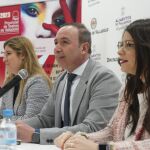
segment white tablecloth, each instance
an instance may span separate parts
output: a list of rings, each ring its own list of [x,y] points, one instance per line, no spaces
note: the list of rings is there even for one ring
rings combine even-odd
[[[17,150],[61,150],[58,148],[54,145],[42,145],[38,144],[26,143],[21,143],[21,145],[17,145]]]

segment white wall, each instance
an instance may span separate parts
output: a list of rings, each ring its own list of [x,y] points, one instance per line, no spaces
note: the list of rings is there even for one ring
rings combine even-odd
[[[118,76],[120,78],[125,75],[120,71],[120,68],[117,62],[117,42],[121,40],[121,36],[124,29],[127,25],[137,19],[144,18],[149,18],[150,16],[150,1],[148,0],[83,0],[82,7],[82,22],[86,24],[87,28],[88,27],[92,34],[92,49],[93,53],[92,56],[97,60],[101,62],[108,67],[114,71]],[[92,23],[92,20],[96,20],[96,24]],[[95,25],[95,28],[91,28],[94,27]]]

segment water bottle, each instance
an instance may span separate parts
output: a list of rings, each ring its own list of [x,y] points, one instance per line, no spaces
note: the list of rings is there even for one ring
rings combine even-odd
[[[11,117],[13,116],[13,110],[11,109],[6,109],[4,110],[3,111],[3,117],[2,121],[0,125],[0,150],[14,150],[16,149],[17,133],[16,125],[11,121]]]

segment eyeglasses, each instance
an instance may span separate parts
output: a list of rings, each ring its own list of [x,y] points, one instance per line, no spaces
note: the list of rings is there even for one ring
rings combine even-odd
[[[119,42],[118,42],[117,46],[119,51],[122,47],[124,50],[128,50],[127,51],[132,49],[135,48],[135,43],[134,45],[133,41],[128,41],[130,40],[126,41],[122,42],[123,41]]]

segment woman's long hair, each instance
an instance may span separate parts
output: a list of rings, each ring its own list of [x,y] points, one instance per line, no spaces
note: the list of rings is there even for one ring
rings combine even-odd
[[[139,103],[137,95],[139,93],[143,93],[146,99],[146,102],[148,106],[144,120],[143,126],[145,130],[147,130],[150,135],[150,132],[150,85],[150,19],[143,19],[135,21],[128,26],[127,27],[125,31],[129,32],[133,39],[135,44],[136,56],[136,64],[137,68],[136,73],[135,75],[127,74],[125,91],[124,95],[126,100],[129,105],[128,113],[129,117],[128,119],[128,123],[132,123],[133,124],[130,135],[131,134],[135,131],[139,117]],[[144,78],[144,83],[141,79],[141,76],[143,80]],[[131,117],[131,121],[130,119]]]
[[[5,42],[3,47],[9,46],[14,51],[15,51],[18,56],[23,54],[24,58],[22,61],[22,65],[21,63],[20,69],[26,69],[29,75],[28,77],[31,77],[35,75],[42,75],[44,77],[48,84],[51,89],[51,82],[49,78],[41,66],[38,61],[38,59],[35,53],[34,48],[30,40],[25,37],[21,36],[17,36],[9,39]],[[20,82],[20,86],[18,94],[21,98],[23,91],[24,87],[27,80],[27,79],[25,80],[21,80]],[[5,79],[5,83],[6,83],[12,79],[15,75],[10,72],[7,69],[7,74]]]

